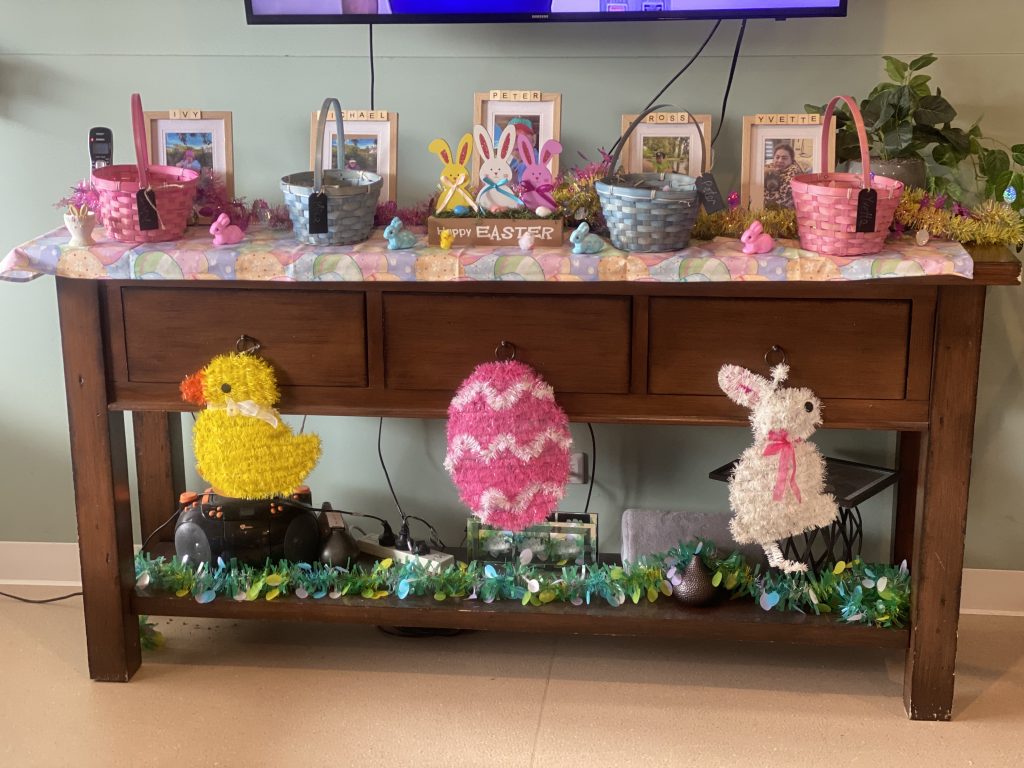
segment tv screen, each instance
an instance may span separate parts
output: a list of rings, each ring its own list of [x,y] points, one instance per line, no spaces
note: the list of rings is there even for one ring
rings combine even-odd
[[[432,23],[507,21],[578,21],[731,18],[778,18],[820,16],[846,16],[847,0],[245,0],[247,19],[250,24],[401,23]]]

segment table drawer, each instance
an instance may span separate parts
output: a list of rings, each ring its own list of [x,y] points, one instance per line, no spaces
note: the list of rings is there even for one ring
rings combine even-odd
[[[518,359],[536,368],[558,392],[595,393],[628,393],[630,382],[631,298],[625,297],[536,296],[476,296],[425,294],[384,294],[385,369],[388,388],[455,391],[476,365],[495,359],[495,349],[503,339],[514,344]]]
[[[204,366],[213,356],[234,350],[237,339],[244,334],[261,342],[260,354],[275,366],[281,386],[327,386],[360,387],[367,386],[365,298],[363,294],[320,291],[257,289],[197,289],[186,291],[171,288],[125,287],[121,292],[128,380],[141,383],[173,383]]]
[[[790,384],[810,387],[823,399],[903,399],[906,395],[912,302],[899,300],[668,298],[652,298],[650,304],[650,339],[649,390],[655,394],[722,395],[717,383],[717,372],[723,363],[735,363],[766,374],[765,355],[775,344],[783,350],[791,369]]]

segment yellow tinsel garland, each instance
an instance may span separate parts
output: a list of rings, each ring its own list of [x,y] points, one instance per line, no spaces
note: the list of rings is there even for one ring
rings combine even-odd
[[[896,220],[912,233],[924,229],[933,237],[949,239],[966,244],[1020,246],[1024,241],[1024,217],[1008,205],[989,200],[971,210],[969,216],[960,216],[949,210],[921,204],[926,194],[922,189],[910,189],[904,195],[896,213]]]

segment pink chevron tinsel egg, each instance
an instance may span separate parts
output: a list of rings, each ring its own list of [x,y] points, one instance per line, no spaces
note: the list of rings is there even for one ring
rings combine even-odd
[[[459,491],[461,500],[485,523],[509,530],[517,531],[545,520],[562,499],[568,478],[571,441],[567,416],[555,401],[552,388],[536,371],[521,362],[501,361],[480,365],[460,387],[449,407],[445,466]]]

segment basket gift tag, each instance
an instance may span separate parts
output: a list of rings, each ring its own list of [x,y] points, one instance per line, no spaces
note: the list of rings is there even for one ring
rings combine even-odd
[[[150,187],[144,189],[140,189],[136,194],[139,225],[139,229],[144,231],[149,230],[155,230],[160,228],[160,224],[159,217],[156,206],[156,192]]]
[[[871,189],[862,189],[859,194],[858,199],[856,222],[856,232],[863,233],[871,233],[875,232],[876,224],[876,215],[878,203],[878,195],[877,190]]]
[[[707,213],[713,213],[724,210],[727,208],[713,174],[709,171],[702,174],[696,181],[696,186],[704,208]]]
[[[327,194],[321,191],[312,193],[309,197],[308,201],[309,211],[309,234],[327,234],[329,229],[328,222],[328,199]]]

